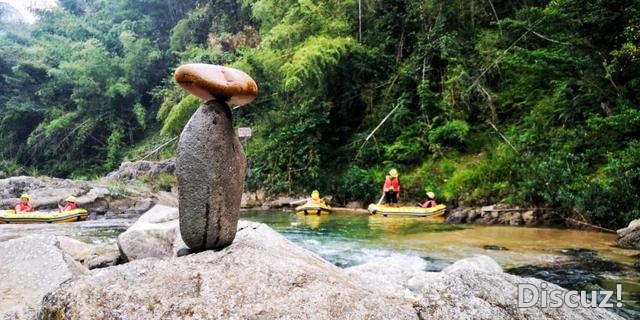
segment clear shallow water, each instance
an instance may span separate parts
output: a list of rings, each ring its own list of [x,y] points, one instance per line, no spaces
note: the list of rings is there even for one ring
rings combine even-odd
[[[390,257],[400,263],[415,265],[415,258],[419,256],[425,264],[420,268],[430,271],[438,271],[457,260],[480,254],[488,255],[494,259],[508,272],[525,276],[535,277],[558,284],[570,290],[615,290],[616,283],[623,283],[622,301],[625,305],[618,313],[628,318],[640,318],[640,275],[632,266],[635,258],[640,252],[616,247],[616,234],[562,229],[503,226],[465,225],[453,225],[445,223],[430,223],[421,218],[384,217],[361,215],[296,216],[293,212],[279,211],[263,212],[248,211],[241,214],[241,219],[265,223],[289,239],[341,267],[357,265],[378,257]]]
[[[70,223],[50,224],[0,224],[0,241],[4,241],[29,235],[40,234],[62,236],[67,236],[86,243],[95,244],[109,244],[116,243],[118,235],[123,232],[137,220],[137,216],[122,218],[114,218],[108,219],[103,217],[89,220]]]

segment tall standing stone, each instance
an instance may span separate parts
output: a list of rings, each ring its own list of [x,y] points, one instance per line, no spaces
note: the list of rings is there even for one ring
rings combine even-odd
[[[229,104],[240,105],[248,103],[254,99],[257,93],[257,86],[249,76],[239,70],[218,66],[202,64],[190,64],[182,66],[176,70],[175,78],[179,85],[191,93],[208,101],[194,113],[181,134],[178,146],[176,162],[176,174],[178,182],[180,232],[185,243],[193,250],[221,249],[231,244],[235,237],[246,170],[246,158],[233,126],[232,115]]]

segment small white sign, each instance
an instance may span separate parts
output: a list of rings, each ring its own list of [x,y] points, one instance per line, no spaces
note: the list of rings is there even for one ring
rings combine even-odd
[[[241,137],[251,137],[252,135],[252,131],[250,127],[242,127],[238,128],[238,136]]]

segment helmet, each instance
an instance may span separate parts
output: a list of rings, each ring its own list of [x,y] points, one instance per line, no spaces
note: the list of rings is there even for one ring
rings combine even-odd
[[[75,197],[73,196],[69,196],[69,197],[65,199],[65,201],[70,202],[76,203],[75,202],[77,201]]]
[[[25,199],[29,200],[30,198],[31,197],[27,194],[25,193],[21,195],[20,198],[21,199]]]
[[[320,198],[319,191],[317,190],[313,190],[311,194],[311,198],[314,200],[318,200]]]
[[[432,192],[427,192],[427,196],[432,199],[435,198],[435,194]]]
[[[389,171],[389,175],[393,177],[398,177],[398,173],[396,169],[392,169]]]

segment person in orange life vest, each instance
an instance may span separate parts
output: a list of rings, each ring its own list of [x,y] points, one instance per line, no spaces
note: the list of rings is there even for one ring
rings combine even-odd
[[[74,196],[70,196],[64,201],[66,202],[64,207],[60,206],[59,205],[60,212],[70,211],[73,210],[77,209],[76,199]]]
[[[324,200],[320,199],[319,191],[317,190],[313,190],[311,194],[311,199],[307,201],[307,204],[324,204]]]
[[[400,183],[398,177],[398,173],[396,169],[391,169],[385,179],[385,182],[383,188],[384,196],[385,200],[385,204],[397,205],[399,200],[400,188]]]
[[[437,204],[435,200],[435,194],[432,192],[427,192],[427,198],[420,206],[423,208],[428,208],[435,207]]]
[[[33,206],[29,203],[30,197],[28,194],[22,194],[20,198],[20,202],[17,203],[14,208],[16,213],[27,212],[34,211],[34,210]]]

